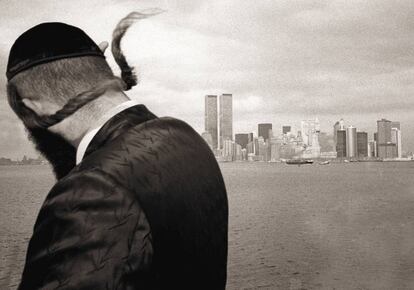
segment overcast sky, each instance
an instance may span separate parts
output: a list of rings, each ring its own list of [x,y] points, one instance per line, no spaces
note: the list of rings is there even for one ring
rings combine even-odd
[[[26,30],[40,22],[59,21],[77,26],[85,31],[97,42],[111,39],[111,33],[117,22],[131,11],[154,7],[165,9],[165,13],[139,22],[128,31],[123,41],[126,57],[137,69],[141,83],[130,92],[131,97],[139,100],[157,115],[178,117],[185,120],[201,133],[204,127],[204,94],[232,93],[234,102],[234,132],[257,132],[257,122],[271,122],[276,132],[285,124],[298,128],[302,119],[319,117],[322,130],[331,133],[334,122],[343,117],[346,124],[368,132],[371,140],[378,119],[383,118],[401,122],[404,150],[414,150],[414,19],[414,2],[410,0],[368,1],[293,1],[227,1],[223,0],[205,1],[151,1],[89,0],[53,1],[49,0],[13,1],[0,0],[0,70],[4,76],[0,78],[0,156],[20,157],[24,154],[35,155],[31,145],[27,140],[23,128],[7,105],[5,90],[5,74],[8,52],[15,39]],[[117,73],[116,68],[108,50],[107,57]]]

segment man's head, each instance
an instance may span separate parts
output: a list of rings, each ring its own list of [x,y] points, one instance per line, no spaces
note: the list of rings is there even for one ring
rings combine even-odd
[[[7,71],[8,83],[7,87],[9,104],[27,128],[30,137],[37,147],[52,164],[58,177],[65,175],[74,166],[75,160],[76,148],[61,136],[39,125],[39,120],[53,114],[71,101],[75,96],[92,89],[100,83],[114,79],[114,75],[106,61],[100,48],[81,30],[75,27],[60,23],[45,23],[34,27],[23,34],[15,42],[10,52],[8,67]]]
[[[8,84],[7,88],[9,104],[27,128],[30,137],[38,149],[51,163],[58,178],[64,177],[75,165],[76,149],[74,145],[78,140],[73,139],[69,143],[57,128],[66,126],[73,133],[77,134],[77,128],[71,128],[68,116],[75,114],[81,108],[102,95],[107,91],[112,90],[110,100],[106,105],[113,105],[115,98],[122,99],[126,96],[121,92],[130,89],[138,83],[133,70],[129,65],[120,47],[121,41],[129,27],[135,22],[164,12],[157,9],[149,12],[131,12],[119,22],[113,32],[111,49],[113,56],[121,71],[122,80],[114,76],[104,57],[104,51],[109,44],[103,42],[98,46],[81,29],[61,23],[44,23],[31,28],[20,36],[11,48],[7,70]],[[91,105],[94,109],[82,115],[99,114],[99,109],[105,108]]]
[[[36,127],[36,116],[49,115],[61,108],[74,96],[92,88],[100,82],[114,78],[112,71],[107,63],[101,50],[83,31],[78,28],[61,23],[43,23],[32,28],[25,32],[16,40],[11,49],[7,69],[9,100],[11,107],[22,120],[27,127]]]

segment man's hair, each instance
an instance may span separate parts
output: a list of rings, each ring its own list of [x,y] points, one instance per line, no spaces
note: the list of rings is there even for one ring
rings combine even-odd
[[[121,71],[121,78],[115,77],[107,62],[103,58],[95,56],[88,56],[65,58],[34,66],[15,75],[8,83],[7,87],[8,99],[10,106],[27,127],[34,128],[47,128],[61,121],[78,110],[82,106],[102,95],[108,88],[119,89],[123,91],[128,90],[137,84],[137,79],[132,67],[129,66],[120,46],[123,37],[128,29],[134,22],[162,13],[161,9],[151,9],[147,11],[130,13],[119,22],[113,32],[111,49],[115,60]],[[43,118],[24,105],[21,95],[27,98],[52,101],[63,108],[51,116]]]
[[[83,56],[81,57],[65,58],[32,67],[18,74],[9,81],[7,86],[8,100],[11,107],[21,120],[28,126],[35,126],[39,117],[34,111],[24,105],[22,101],[22,97],[43,101],[48,101],[62,107],[70,101],[74,97],[93,88],[98,84],[115,78],[111,69],[105,59],[95,56]]]

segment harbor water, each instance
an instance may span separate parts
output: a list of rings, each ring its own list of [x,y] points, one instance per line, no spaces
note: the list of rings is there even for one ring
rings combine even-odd
[[[252,162],[248,163],[220,163],[228,191],[230,211],[228,276],[228,289],[414,289],[414,162],[333,163],[328,165],[311,164],[300,166],[275,163]],[[0,289],[15,289],[18,284],[24,262],[26,249],[37,213],[54,179],[48,166],[0,166]]]

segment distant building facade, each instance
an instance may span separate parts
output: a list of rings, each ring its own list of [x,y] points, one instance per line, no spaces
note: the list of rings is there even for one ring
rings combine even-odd
[[[346,156],[349,158],[353,158],[357,157],[357,137],[356,128],[352,126],[349,126],[346,130]]]
[[[234,161],[235,151],[236,151],[234,142],[231,140],[226,139],[226,140],[223,141],[222,150],[222,156],[224,161]]]
[[[396,143],[396,151],[397,149],[396,156],[398,158],[402,158],[402,144],[401,133],[400,122],[391,122],[392,138],[392,141],[395,145]]]
[[[270,138],[269,131],[270,130],[272,130],[272,124],[270,123],[260,123],[262,124],[258,124],[258,137],[263,137],[264,141],[268,140]]]
[[[341,130],[345,130],[344,120],[342,119],[341,119],[335,123],[333,127],[333,135],[334,145],[336,148],[337,136],[337,131]]]
[[[282,126],[282,134],[286,134],[290,132],[291,132],[291,126]]]
[[[254,139],[253,134],[253,133],[248,133],[248,142],[253,142],[253,137]]]
[[[254,146],[254,153],[257,157],[259,154],[259,138],[254,138],[253,142]]]
[[[392,127],[391,130],[391,140],[394,145],[395,143],[396,148],[396,152],[394,152],[394,158],[402,158],[402,148],[401,131],[396,127]]]
[[[270,143],[270,159],[271,161],[275,161],[280,160],[280,149],[282,145],[280,142],[274,142],[273,139]]]
[[[220,148],[222,148],[222,145],[225,140],[232,140],[233,138],[233,111],[232,98],[232,94],[221,94],[220,97],[219,102],[220,106],[219,121],[219,136]]]
[[[258,143],[257,141],[258,147],[258,152],[259,160],[262,161],[269,161],[270,159],[270,153],[269,149],[268,142],[265,141],[263,137],[259,136],[261,137],[258,137]]]
[[[206,95],[205,98],[205,131],[206,133],[210,133],[211,137],[211,145],[213,149],[217,149],[218,147],[218,110],[217,96],[215,95]]]
[[[374,158],[377,157],[377,150],[376,141],[370,141],[368,144],[368,157]]]
[[[357,132],[357,154],[358,158],[361,158],[368,157],[368,134],[365,132]]]
[[[346,130],[338,130],[337,133],[337,140],[336,145],[337,157],[340,158],[344,158],[347,156],[346,143]]]
[[[254,141],[252,141],[248,143],[246,147],[247,154],[249,157],[249,153],[251,155],[255,155]]]
[[[247,145],[249,142],[249,134],[241,133],[237,133],[239,134],[235,134],[235,143],[239,144],[240,145],[242,149],[246,149]]]
[[[392,122],[386,119],[382,119],[377,121],[377,139],[378,153],[378,157],[383,159],[394,158],[398,156],[397,151],[397,146],[396,144],[392,142],[392,132],[391,134]]]

